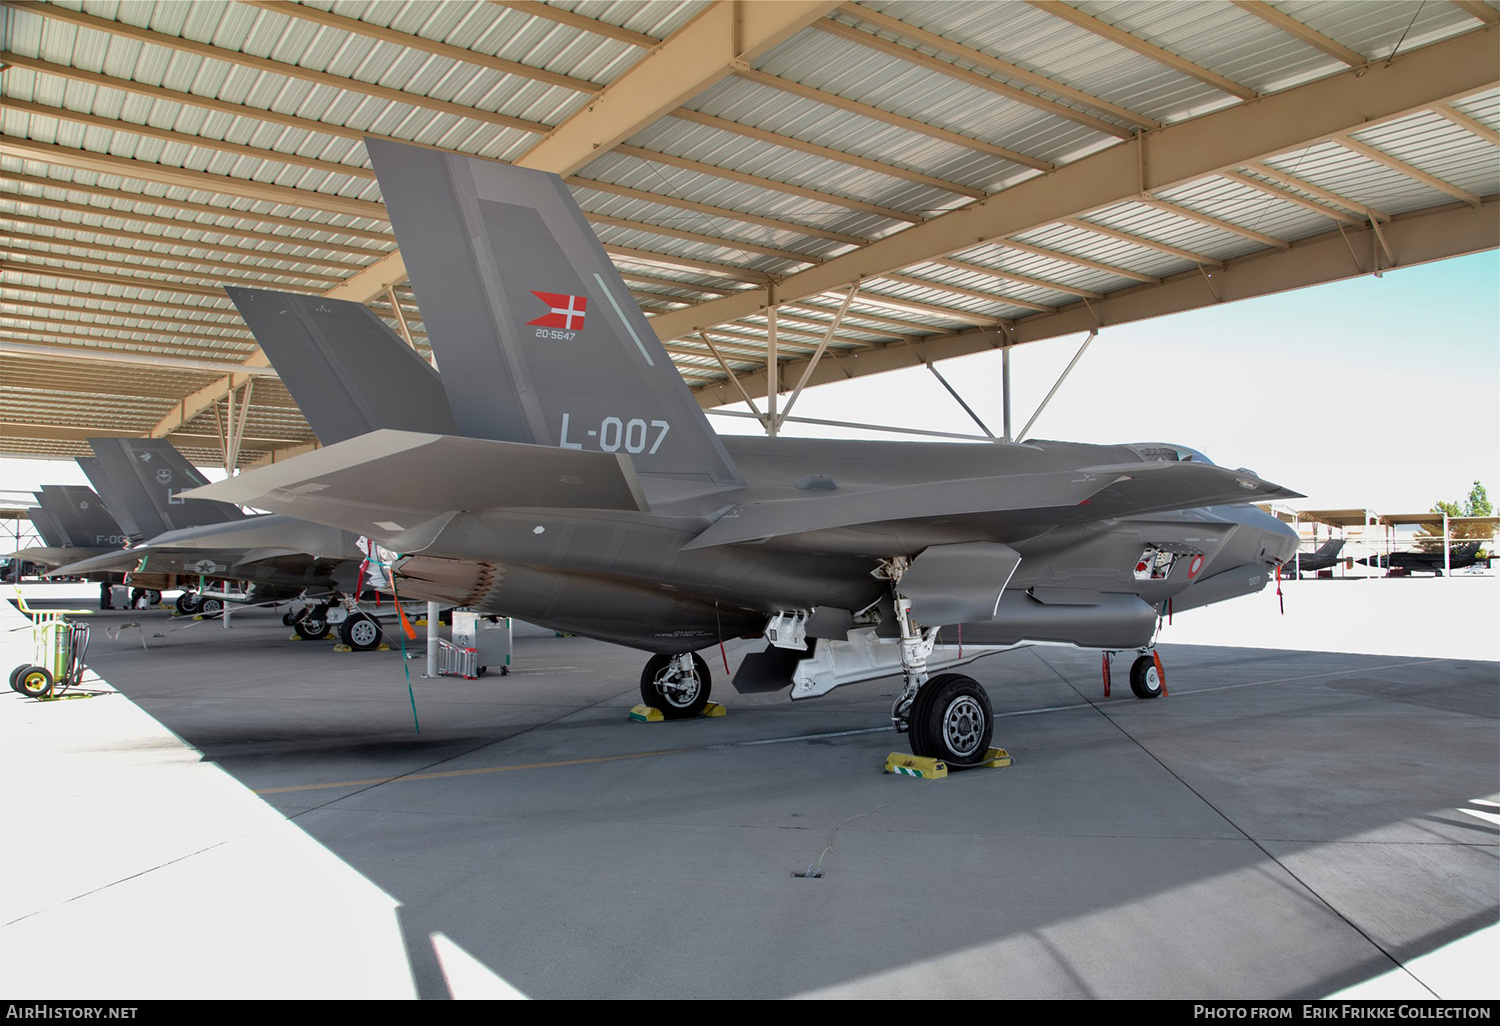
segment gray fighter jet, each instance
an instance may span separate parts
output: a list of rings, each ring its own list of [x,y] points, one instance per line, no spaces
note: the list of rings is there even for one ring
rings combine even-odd
[[[1339,555],[1345,544],[1345,539],[1330,539],[1312,553],[1297,553],[1293,559],[1288,561],[1283,570],[1283,576],[1295,578],[1301,573],[1309,573],[1335,566],[1339,561]]]
[[[94,576],[125,573],[133,586],[156,590],[183,589],[176,603],[178,612],[216,614],[224,608],[226,595],[201,595],[195,590],[205,581],[245,583],[244,602],[255,603],[292,599],[305,592],[312,596],[306,615],[287,621],[304,637],[323,637],[330,631],[329,604],[322,598],[354,590],[363,555],[348,532],[275,514],[251,516],[229,503],[182,498],[176,493],[208,482],[170,443],[162,439],[90,438],[97,457],[78,461],[92,480],[111,495],[111,508],[121,508],[136,526],[132,548],[112,550],[59,568],[58,574]],[[380,641],[379,625],[372,620],[361,636],[362,648],[374,648]]]
[[[9,553],[7,557],[37,564],[50,570],[93,556],[114,552],[131,542],[130,535],[94,490],[83,485],[46,485],[35,493],[39,505],[29,509],[28,514],[44,544]]]
[[[1445,567],[1445,557],[1441,548],[1434,551],[1404,550],[1358,559],[1359,563],[1374,568],[1395,569],[1413,573],[1429,573],[1442,577]],[[1483,542],[1474,541],[1450,545],[1446,566],[1452,570],[1463,569],[1488,560],[1479,556]]]
[[[743,690],[788,689],[795,700],[823,694],[839,685],[900,672],[904,681],[890,715],[916,752],[962,766],[984,761],[993,729],[988,696],[967,675],[926,671],[942,630],[962,637],[965,653],[1046,641],[1109,650],[1142,649],[1131,676],[1138,696],[1160,694],[1159,664],[1150,650],[1160,612],[1170,598],[1176,611],[1258,591],[1297,548],[1295,532],[1248,503],[1297,496],[1246,471],[1220,468],[1192,449],[1169,444],[1093,445],[1062,442],[951,444],[717,437],[560,179],[547,174],[430,150],[366,142],[424,315],[458,433],[382,429],[189,493],[265,508],[344,528],[379,542],[404,595],[424,581],[473,607],[646,650],[641,696],[671,719],[696,715],[708,701],[711,674],[698,651],[735,636],[765,636],[767,652],[745,660],[734,683]]]

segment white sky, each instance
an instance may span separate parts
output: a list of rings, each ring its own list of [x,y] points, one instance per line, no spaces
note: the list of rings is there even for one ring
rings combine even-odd
[[[1500,498],[1500,256],[1492,252],[1102,330],[1034,428],[1032,437],[1098,442],[1169,441],[1199,449],[1224,466],[1245,467],[1309,496],[1291,504],[1298,508],[1365,507],[1388,513],[1427,510],[1437,499],[1463,499],[1476,478]],[[807,389],[793,415],[978,433],[972,422],[926,369],[916,368]],[[1012,352],[1012,427],[1018,432],[1084,339],[1078,335],[1016,347]],[[1000,431],[1000,354],[987,353],[942,362],[937,366],[994,431]],[[0,502],[42,484],[87,482],[74,463],[0,459]],[[759,430],[754,422],[713,416],[712,424],[724,434]],[[786,434],[850,434],[833,429],[788,425]]]

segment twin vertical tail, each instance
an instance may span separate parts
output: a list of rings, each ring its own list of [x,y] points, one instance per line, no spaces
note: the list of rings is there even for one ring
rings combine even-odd
[[[246,514],[233,504],[207,500],[178,498],[180,492],[207,484],[206,478],[164,438],[93,438],[88,440],[97,457],[101,484],[108,482],[111,507],[122,506],[124,514],[147,540],[168,531],[210,524],[231,523],[245,518]]]
[[[437,372],[368,308],[357,303],[314,296],[239,288],[225,289],[322,444],[326,446],[384,428],[450,435],[459,432]]]
[[[558,176],[494,162],[369,139],[365,140],[437,360],[442,383],[460,434],[469,437],[626,454],[641,474],[674,479],[684,490],[732,488],[744,482],[568,191]]]

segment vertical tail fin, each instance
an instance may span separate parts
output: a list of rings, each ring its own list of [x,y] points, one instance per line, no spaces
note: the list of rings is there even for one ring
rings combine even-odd
[[[458,428],[466,436],[629,454],[640,472],[680,479],[684,485],[734,487],[744,482],[568,191],[557,175],[368,138],[366,144],[419,301]]]
[[[139,541],[145,536],[126,503],[104,470],[99,457],[76,457],[75,461],[103,500],[110,513],[134,541]]]
[[[437,373],[363,304],[320,297],[238,288],[225,289],[324,446],[380,429],[387,428],[451,435],[459,433]]]
[[[43,542],[48,547],[59,548],[68,547],[68,541],[54,521],[40,506],[28,508],[27,513],[32,523]]]
[[[230,523],[244,518],[245,514],[235,506],[217,501],[175,498],[178,492],[208,484],[201,473],[165,439],[137,438],[94,438],[88,440],[100,462],[102,469],[144,536],[148,539],[166,531],[209,524]]]
[[[37,494],[42,508],[67,540],[67,544],[74,547],[101,547],[123,546],[129,542],[129,536],[110,513],[97,493],[87,486],[75,485],[43,486]]]

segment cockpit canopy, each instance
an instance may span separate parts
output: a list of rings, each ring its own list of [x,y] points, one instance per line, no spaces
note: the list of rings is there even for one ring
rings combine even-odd
[[[1215,466],[1215,463],[1200,451],[1187,447],[1170,443],[1139,443],[1127,446],[1145,462],[1195,462]]]

